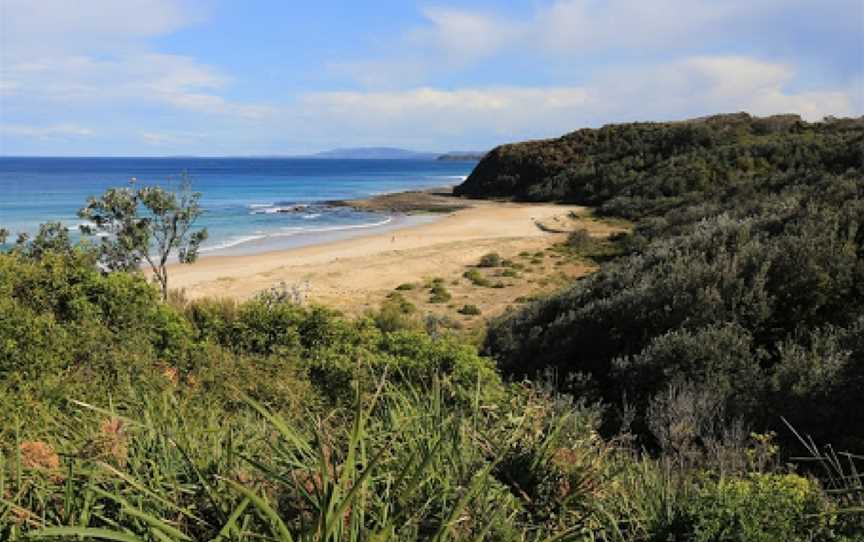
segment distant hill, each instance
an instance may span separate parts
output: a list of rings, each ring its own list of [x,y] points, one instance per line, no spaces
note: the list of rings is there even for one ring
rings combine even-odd
[[[324,151],[311,155],[315,158],[328,159],[402,159],[425,160],[435,160],[439,155],[438,153],[420,152],[405,149],[386,147],[360,147],[358,148],[342,148]]]
[[[453,151],[438,156],[436,160],[447,161],[480,161],[485,155],[487,151]]]

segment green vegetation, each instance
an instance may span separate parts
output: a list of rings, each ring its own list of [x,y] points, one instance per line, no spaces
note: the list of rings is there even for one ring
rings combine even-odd
[[[458,310],[460,314],[472,316],[481,314],[481,310],[475,305],[471,304],[467,304]]]
[[[391,292],[378,311],[370,314],[377,328],[383,331],[388,332],[396,331],[402,329],[416,329],[420,326],[415,317],[417,310],[416,306],[405,298],[400,292]]]
[[[207,239],[207,229],[194,230],[195,223],[202,213],[199,202],[201,194],[192,191],[190,180],[184,175],[180,190],[176,193],[159,186],[147,186],[127,188],[111,188],[98,198],[90,198],[79,212],[80,218],[87,220],[89,224],[80,226],[83,234],[104,233],[100,245],[100,263],[110,270],[132,271],[138,269],[142,262],[146,262],[160,286],[163,301],[168,297],[168,278],[167,265],[171,254],[175,255],[182,264],[196,261],[201,243]]]
[[[674,123],[641,123],[609,125],[599,129],[583,129],[553,140],[537,141],[501,146],[488,153],[464,183],[456,187],[454,194],[475,197],[505,197],[537,201],[552,200],[574,202],[598,207],[600,214],[634,219],[658,215],[690,205],[701,205],[730,191],[737,192],[746,187],[751,191],[773,191],[771,183],[754,182],[761,178],[808,170],[841,174],[860,162],[860,153],[853,143],[860,137],[862,121],[858,119],[842,119],[809,125],[793,114],[759,119],[742,113]]]
[[[699,203],[685,207],[692,195],[656,194],[645,184],[666,179],[661,176],[638,177],[630,187],[643,183],[641,199],[629,199],[634,208],[646,210],[634,233],[618,241],[630,254],[613,260],[599,272],[524,310],[492,324],[485,347],[507,374],[536,375],[553,367],[559,374],[579,373],[586,377],[570,391],[595,394],[610,404],[620,404],[624,396],[635,415],[633,426],[649,445],[657,444],[648,429],[650,405],[674,386],[687,383],[712,399],[705,405],[722,409],[727,420],[743,420],[756,430],[776,430],[789,442],[791,435],[780,423],[781,416],[818,441],[853,450],[864,449],[864,422],[856,389],[864,377],[864,344],[859,340],[864,324],[864,292],[858,286],[864,279],[862,146],[863,126],[839,121],[822,125],[789,124],[779,132],[761,132],[765,121],[736,118],[667,125],[629,125],[579,133],[578,138],[595,138],[603,150],[620,141],[625,149],[642,149],[646,156],[666,156],[665,161],[686,172],[708,152],[724,180],[701,188]],[[763,158],[757,170],[741,170],[741,160],[728,158],[757,152]],[[591,248],[590,236],[577,232],[570,236],[570,247],[582,251]],[[591,200],[610,212],[622,196],[611,191],[604,200]],[[609,413],[608,423],[614,425],[625,413]],[[666,206],[671,196],[679,199],[674,209],[665,212]],[[629,150],[620,163],[628,164],[632,157]],[[680,144],[664,151],[671,140]],[[580,160],[603,158],[588,154]]]
[[[480,261],[478,263],[478,267],[498,267],[502,265],[502,259],[499,254],[492,252],[494,253],[488,253],[481,257]]]
[[[413,283],[403,283],[396,287],[395,289],[399,291],[408,291],[416,289],[417,285]]]
[[[473,285],[481,287],[492,287],[492,282],[486,277],[476,269],[470,269],[463,273],[463,277],[469,280]]]
[[[842,120],[819,126],[753,119],[741,125],[737,116],[728,123],[650,125],[579,132],[598,168],[604,172],[590,187],[606,213],[624,191],[646,189],[630,209],[640,209],[635,231],[607,242],[577,232],[548,257],[604,259],[601,270],[550,296],[518,298],[524,304],[490,324],[481,355],[457,330],[466,319],[420,314],[400,285],[377,310],[352,319],[273,289],[245,303],[210,299],[187,302],[156,287],[138,273],[104,267],[105,249],[72,244],[60,224],[45,224],[33,239],[22,238],[0,257],[0,540],[259,541],[421,540],[853,542],[864,534],[864,458],[818,445],[859,452],[864,446],[861,390],[864,385],[864,219],[861,128]],[[662,172],[685,171],[699,153],[684,134],[691,129],[739,148],[715,150],[723,157],[759,147],[774,156],[747,175],[736,169],[697,195],[653,194],[641,185]],[[609,155],[620,145],[620,163],[629,165],[637,148],[648,162],[666,153],[669,170],[619,179]],[[443,277],[423,283],[436,303],[451,301]],[[524,163],[541,162],[533,155],[556,143],[528,143]],[[461,315],[479,314],[478,307],[459,300]],[[539,174],[530,182],[547,188],[551,180]],[[477,268],[464,276],[478,278],[495,287]],[[499,259],[500,274],[515,270]]]
[[[596,242],[587,230],[583,229],[572,231],[568,236],[566,245],[570,248],[576,251],[581,251],[590,250]]]
[[[452,295],[446,288],[443,284],[443,282],[435,282],[430,289],[430,296],[429,303],[445,303],[452,299]]]

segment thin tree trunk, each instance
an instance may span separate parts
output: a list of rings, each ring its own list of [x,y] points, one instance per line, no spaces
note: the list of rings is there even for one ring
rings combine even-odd
[[[167,271],[163,268],[160,273],[156,274],[160,283],[161,289],[161,296],[163,302],[167,301],[168,297],[168,282]]]

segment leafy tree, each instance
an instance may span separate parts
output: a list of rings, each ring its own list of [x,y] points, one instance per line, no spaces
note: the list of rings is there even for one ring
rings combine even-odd
[[[35,237],[31,240],[29,236],[25,234],[19,235],[15,246],[14,251],[32,259],[39,260],[49,253],[64,254],[69,254],[74,250],[74,246],[71,241],[68,230],[61,222],[48,222],[39,226],[39,230]]]
[[[154,280],[159,284],[163,301],[168,297],[168,277],[167,264],[172,253],[176,253],[180,263],[192,263],[197,259],[201,243],[207,238],[207,229],[195,229],[195,223],[203,212],[199,202],[201,194],[192,191],[190,179],[184,174],[180,189],[176,192],[157,186],[147,186],[109,189],[100,197],[91,197],[79,212],[81,218],[91,221],[95,226],[82,226],[82,233],[89,235],[99,232],[106,234],[101,243],[101,263],[110,271],[131,271],[137,269],[144,260],[152,270]]]
[[[0,245],[1,245],[5,244],[10,234],[9,230],[8,230],[4,228],[0,228]]]

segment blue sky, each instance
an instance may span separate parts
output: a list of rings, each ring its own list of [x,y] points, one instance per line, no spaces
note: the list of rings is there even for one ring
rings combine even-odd
[[[333,147],[383,145],[429,150],[484,149],[508,141],[553,136],[585,126],[624,121],[677,119],[714,113],[745,110],[757,114],[796,112],[808,119],[864,114],[864,4],[858,0],[563,0],[420,2],[382,0],[301,2],[290,0],[0,0],[0,155],[240,155],[305,153]]]

